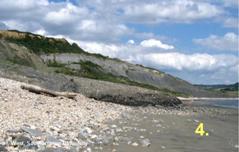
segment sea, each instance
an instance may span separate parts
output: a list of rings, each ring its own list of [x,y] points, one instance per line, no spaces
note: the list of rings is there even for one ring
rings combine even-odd
[[[191,105],[200,106],[215,107],[228,108],[238,109],[239,107],[238,105],[239,99],[211,99],[209,100],[195,100],[191,103],[193,104]]]

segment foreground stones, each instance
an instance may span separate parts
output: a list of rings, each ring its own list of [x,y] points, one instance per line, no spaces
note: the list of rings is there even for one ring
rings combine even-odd
[[[26,149],[34,151],[39,150],[43,150],[47,148],[54,148],[59,147],[70,150],[70,149],[87,148],[93,143],[96,143],[96,140],[100,140],[97,136],[93,134],[93,128],[101,129],[105,127],[105,121],[112,120],[118,118],[122,112],[125,112],[131,108],[123,106],[98,101],[85,97],[80,94],[77,95],[75,100],[68,99],[63,97],[57,97],[55,98],[37,94],[31,93],[20,88],[23,83],[7,79],[0,78],[0,145],[1,151],[16,151]],[[83,139],[77,136],[82,132],[86,139]],[[101,141],[102,143],[106,143],[106,141]]]
[[[44,152],[72,152],[85,151],[90,152],[92,149],[97,150],[103,150],[103,146],[112,145],[116,146],[120,143],[125,143],[130,144],[134,147],[140,146],[147,147],[151,144],[149,139],[138,139],[138,141],[133,141],[133,139],[129,137],[125,137],[120,135],[121,132],[127,132],[135,128],[130,127],[120,128],[113,125],[100,130],[95,127],[91,128],[87,127],[82,128],[78,135],[75,139],[69,140],[61,136],[63,132],[53,135],[55,131],[45,131],[35,127],[36,126],[29,126],[25,125],[19,129],[13,130],[7,130],[4,134],[4,140],[0,148],[0,152],[15,151],[22,151],[26,150]],[[77,134],[76,132],[72,132],[73,136]],[[119,132],[117,134],[117,130],[123,130]]]

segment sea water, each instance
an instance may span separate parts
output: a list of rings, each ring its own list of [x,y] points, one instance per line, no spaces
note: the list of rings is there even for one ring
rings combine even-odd
[[[210,106],[214,107],[229,108],[237,109],[239,108],[238,105],[238,101],[239,103],[238,99],[212,99],[208,100],[196,100],[192,102],[192,105],[201,106],[207,106],[211,107]]]

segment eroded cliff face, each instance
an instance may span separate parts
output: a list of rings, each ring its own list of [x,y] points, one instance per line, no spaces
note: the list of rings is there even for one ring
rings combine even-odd
[[[41,57],[44,61],[46,63],[51,61],[52,62],[54,61],[59,63],[64,64],[68,67],[75,70],[81,70],[81,66],[75,66],[82,62],[91,62],[102,68],[106,73],[109,73],[115,76],[121,77],[125,77],[130,80],[133,81],[137,82],[142,83],[156,87],[160,89],[167,89],[176,92],[182,93],[187,95],[200,96],[209,96],[210,94],[203,90],[198,88],[187,82],[181,79],[172,76],[163,72],[153,69],[145,67],[138,65],[131,64],[126,62],[116,60],[108,59],[96,58],[98,57],[83,54],[65,53],[62,53],[58,54],[49,54],[41,55]]]
[[[31,72],[38,76],[41,72],[57,75],[61,74],[65,77],[69,77],[82,78],[82,77],[94,79],[117,83],[122,83],[126,85],[131,85],[168,93],[175,96],[179,96],[183,95],[190,96],[218,96],[218,94],[213,92],[209,92],[199,88],[185,81],[155,69],[145,67],[128,63],[117,59],[113,59],[97,54],[91,54],[86,52],[75,44],[70,44],[64,39],[58,39],[50,38],[35,34],[16,31],[0,31],[0,56],[2,65],[11,64],[9,67],[13,66],[21,66],[22,70],[21,72],[23,76],[26,75],[28,69],[34,69],[29,71],[38,71],[36,72]],[[49,74],[45,74],[47,80]]]
[[[47,37],[40,35],[38,35],[26,32],[21,32],[14,30],[7,30],[9,31],[4,30],[0,30],[0,38],[2,39],[6,39],[10,38],[15,39],[23,39],[27,37],[42,39],[46,39]],[[51,38],[48,40],[53,42],[56,41],[64,43],[68,43],[66,39],[62,38]]]

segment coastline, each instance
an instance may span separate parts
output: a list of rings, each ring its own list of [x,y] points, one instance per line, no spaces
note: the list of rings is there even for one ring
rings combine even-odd
[[[215,151],[220,152],[231,151],[235,152],[238,151],[238,111],[235,109],[208,107],[194,107],[186,106],[179,109],[170,109],[149,107],[145,108],[136,108],[123,119],[120,119],[111,123],[115,126],[117,126],[116,130],[121,130],[123,131],[116,134],[118,141],[116,145],[110,146],[103,146],[104,152],[111,152],[113,147],[116,151],[145,152],[145,151],[152,152],[156,151],[169,152],[176,152],[192,151],[196,152],[207,151]],[[204,123],[204,130],[209,134],[207,135],[201,136],[194,133],[195,130],[200,123]]]
[[[187,101],[198,100],[239,100],[239,97],[231,98],[232,97],[228,98],[224,97],[226,98],[222,98],[208,97],[176,97],[179,99],[183,101]]]
[[[154,151],[172,152],[177,151],[199,151],[199,147],[203,147],[205,151],[215,150],[215,146],[218,152],[238,150],[238,140],[237,136],[238,132],[237,127],[238,113],[238,109],[233,109],[209,107],[195,107],[191,105],[176,107],[149,106],[145,107],[132,107],[111,103],[94,100],[78,94],[75,100],[62,97],[51,97],[43,95],[31,93],[20,88],[20,85],[25,83],[3,78],[0,78],[0,151],[8,152],[21,152],[25,151],[32,152],[36,151],[43,152],[49,152],[53,151],[62,152],[74,152],[83,151],[87,152],[96,151],[110,152],[125,151],[135,152]],[[207,130],[210,135],[208,138],[204,139],[194,134],[194,130],[200,122],[204,122]],[[202,98],[185,98],[188,99],[200,99]]]

